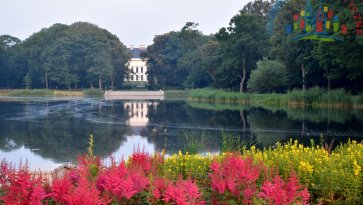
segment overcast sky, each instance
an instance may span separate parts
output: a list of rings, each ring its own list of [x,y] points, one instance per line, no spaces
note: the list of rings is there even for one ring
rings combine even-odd
[[[228,26],[229,20],[247,3],[252,0],[1,0],[0,15],[0,35],[7,34],[17,37],[23,40],[43,28],[49,27],[55,23],[63,23],[68,25],[77,21],[84,21],[93,23],[108,30],[112,33],[117,35],[122,42],[126,45],[150,45],[155,35],[166,33],[172,31],[180,30],[188,21],[199,23],[199,29],[205,34],[216,33],[222,27]]]

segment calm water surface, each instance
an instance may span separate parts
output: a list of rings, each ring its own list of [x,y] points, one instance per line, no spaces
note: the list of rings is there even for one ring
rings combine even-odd
[[[183,149],[186,143],[186,135],[191,136],[203,145],[199,152],[219,152],[222,132],[239,138],[246,144],[254,144],[261,148],[291,139],[297,139],[307,145],[312,137],[318,143],[322,135],[326,143],[334,140],[335,144],[346,141],[350,138],[359,140],[363,140],[363,110],[301,109],[275,108],[261,108],[241,106],[226,106],[192,103],[181,101],[123,101],[119,100],[109,101],[98,99],[85,98],[79,99],[42,98],[0,98],[0,159],[5,159],[16,163],[28,161],[31,170],[51,170],[66,162],[74,162],[77,156],[86,152],[88,144],[88,137],[92,134],[95,140],[95,153],[104,158],[112,156],[119,160],[126,157],[132,153],[134,149],[143,149],[151,153],[165,148],[169,155]]]

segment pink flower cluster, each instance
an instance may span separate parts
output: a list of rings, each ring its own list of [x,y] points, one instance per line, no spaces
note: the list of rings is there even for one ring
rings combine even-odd
[[[303,188],[299,183],[295,174],[293,174],[285,181],[273,170],[267,169],[262,163],[256,164],[254,163],[252,158],[248,158],[244,159],[237,155],[229,155],[221,162],[213,161],[210,167],[211,171],[210,175],[212,191],[214,192],[212,195],[212,200],[213,204],[224,204],[225,201],[234,201],[238,204],[253,204],[257,201],[264,201],[268,204],[278,205],[299,204],[308,204],[310,196],[306,188]],[[257,184],[263,184],[259,187]]]
[[[17,204],[29,204],[33,205],[48,204],[92,205],[121,204],[166,204],[189,205],[219,204],[227,204],[231,202],[239,204],[253,204],[260,201],[264,204],[274,204],[278,205],[293,204],[307,204],[309,200],[309,192],[299,184],[297,177],[293,173],[285,182],[279,175],[274,174],[261,163],[255,164],[251,158],[244,159],[238,155],[229,155],[220,162],[214,161],[210,167],[209,179],[205,182],[199,182],[192,179],[185,179],[181,177],[177,180],[168,179],[162,172],[163,157],[159,155],[152,157],[146,153],[138,151],[132,155],[127,163],[123,161],[117,164],[112,159],[111,166],[103,166],[97,158],[90,158],[86,156],[80,159],[77,167],[70,170],[65,176],[55,179],[51,182],[43,178],[41,174],[37,175],[31,174],[26,166],[20,166],[17,170],[11,165],[3,160],[0,165],[0,204],[10,205]]]

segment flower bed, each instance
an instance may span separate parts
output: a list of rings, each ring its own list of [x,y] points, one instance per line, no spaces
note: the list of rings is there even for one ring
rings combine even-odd
[[[363,145],[352,141],[342,145],[330,152],[318,146],[305,147],[294,141],[283,145],[278,144],[274,149],[257,150],[253,147],[249,150],[244,150],[242,155],[235,153],[224,153],[220,155],[210,155],[204,156],[179,153],[169,157],[164,157],[163,152],[150,155],[141,151],[135,152],[128,160],[117,163],[113,160],[107,166],[91,154],[81,157],[77,166],[71,169],[64,177],[55,179],[51,182],[43,178],[41,174],[37,175],[31,175],[26,166],[20,166],[16,169],[4,160],[1,162],[0,185],[0,204],[147,204],[309,204],[337,204],[341,203],[356,204],[362,202],[363,179],[361,167],[363,163]]]

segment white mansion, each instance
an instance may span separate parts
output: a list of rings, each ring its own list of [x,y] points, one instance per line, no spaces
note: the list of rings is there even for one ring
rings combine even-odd
[[[131,56],[131,58],[128,63],[128,67],[130,71],[130,74],[128,79],[125,79],[126,82],[132,82],[140,84],[146,84],[147,82],[147,76],[146,74],[147,70],[146,61],[143,61],[140,56],[141,53],[145,50],[145,46],[141,45],[138,47],[131,46],[128,48]]]

